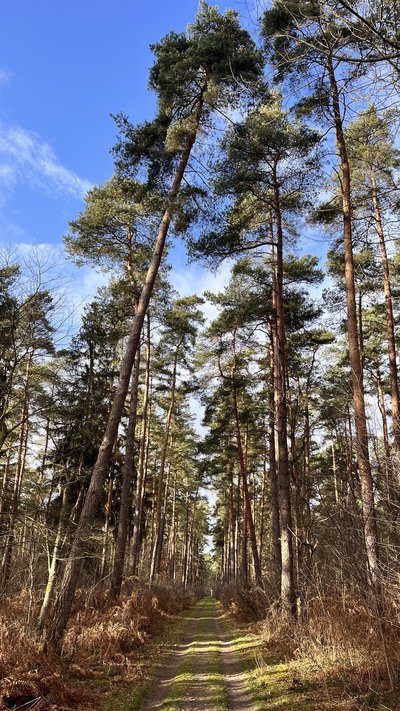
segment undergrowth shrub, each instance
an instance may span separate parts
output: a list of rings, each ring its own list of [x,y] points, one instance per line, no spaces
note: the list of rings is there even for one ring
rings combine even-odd
[[[220,593],[220,599],[225,609],[242,622],[262,621],[259,626],[268,658],[287,662],[294,660],[311,665],[316,672],[343,680],[347,676],[349,682],[356,679],[362,688],[377,684],[388,684],[388,662],[394,670],[400,669],[399,626],[398,611],[393,604],[393,597],[385,601],[385,617],[381,619],[374,611],[373,601],[332,588],[326,588],[323,592],[318,588],[310,589],[305,607],[299,609],[298,621],[290,615],[284,614],[278,603],[270,603],[270,598],[258,588],[251,588],[245,591],[239,591],[233,586],[226,586]]]
[[[194,597],[188,592],[167,586],[158,586],[150,591],[136,582],[129,594],[122,595],[116,604],[111,605],[107,592],[78,590],[74,604],[74,610],[64,640],[61,658],[44,649],[42,638],[35,632],[34,625],[40,605],[40,598],[23,591],[18,595],[0,600],[0,709],[33,707],[44,711],[68,709],[86,710],[93,708],[94,694],[87,691],[75,680],[112,674],[131,681],[137,676],[138,666],[135,662],[135,654],[156,632],[162,621],[191,605]],[[27,616],[28,602],[30,613],[28,621]]]
[[[162,620],[168,616],[179,612],[192,604],[193,598],[190,593],[165,586],[157,586],[151,589],[136,586],[130,594],[121,596],[117,605],[110,606],[107,593],[98,592],[89,598],[89,605],[84,600],[84,593],[80,591],[76,603],[77,613],[70,623],[63,644],[63,653],[77,664],[86,664],[90,660],[92,668],[97,668],[98,664],[125,663],[128,654],[142,645],[153,635]]]
[[[218,592],[218,596],[224,608],[240,622],[244,623],[262,620],[265,618],[270,605],[270,599],[262,589],[258,587],[251,587],[246,590],[234,585],[225,585]]]

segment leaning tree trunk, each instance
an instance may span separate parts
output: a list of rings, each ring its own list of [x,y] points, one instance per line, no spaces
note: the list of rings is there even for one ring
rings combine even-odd
[[[352,235],[351,198],[351,176],[340,106],[339,92],[334,70],[332,56],[328,60],[328,71],[332,96],[337,146],[341,164],[343,226],[347,315],[349,353],[352,377],[353,403],[355,420],[357,461],[360,479],[363,523],[369,581],[373,586],[377,581],[379,570],[377,547],[377,530],[373,484],[368,445],[368,434],[364,394],[363,373],[358,335],[354,263]]]
[[[168,198],[168,205],[164,213],[159,231],[156,239],[152,257],[141,294],[121,367],[119,382],[116,389],[107,424],[82,511],[66,566],[60,591],[55,604],[53,622],[48,632],[48,642],[60,650],[62,640],[70,612],[79,577],[81,563],[85,547],[101,496],[128,390],[132,368],[139,344],[143,324],[159,269],[172,216],[173,206],[181,185],[183,178],[198,132],[203,106],[202,94],[198,100],[194,117],[194,130],[188,137],[177,168]]]

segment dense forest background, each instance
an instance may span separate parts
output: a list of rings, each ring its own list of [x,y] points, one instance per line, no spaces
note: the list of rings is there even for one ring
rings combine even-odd
[[[152,48],[155,58],[148,82],[158,99],[154,117],[136,126],[124,115],[116,116],[115,174],[107,182],[91,189],[65,240],[67,253],[77,265],[90,264],[110,277],[83,314],[80,327],[67,343],[63,334],[67,313],[43,251],[19,264],[5,254],[0,273],[0,536],[1,596],[12,627],[5,626],[2,663],[13,658],[16,628],[45,652],[79,648],[76,615],[86,606],[99,594],[104,609],[126,611],[122,600],[158,595],[176,603],[211,590],[245,618],[269,620],[270,630],[292,650],[324,649],[328,658],[350,660],[356,670],[368,662],[369,684],[378,678],[392,690],[398,686],[400,465],[399,349],[399,148],[400,6],[385,0],[363,2],[279,0],[258,8],[259,22],[249,33],[233,10],[222,13],[202,2],[195,22],[183,33],[171,32]],[[226,262],[231,270],[230,283],[216,292],[181,297],[170,285],[169,240],[184,240],[189,256],[218,271]],[[326,261],[307,254],[310,239],[326,244]],[[196,423],[195,409],[204,411],[202,429]]]

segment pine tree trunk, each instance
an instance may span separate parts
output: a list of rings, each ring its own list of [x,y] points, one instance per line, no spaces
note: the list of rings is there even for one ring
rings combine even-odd
[[[229,486],[229,519],[228,534],[229,538],[228,545],[229,556],[228,575],[228,581],[230,582],[236,578],[237,567],[236,562],[235,532],[235,523],[234,498],[233,469],[231,472],[231,480]]]
[[[251,506],[251,502],[248,484],[248,475],[242,441],[240,422],[235,379],[236,373],[236,350],[235,331],[232,336],[232,343],[233,363],[231,377],[231,393],[235,426],[237,448],[242,481],[245,515],[245,519],[249,535],[253,561],[256,584],[262,587],[262,578],[253,516]]]
[[[176,578],[176,540],[177,518],[176,514],[177,502],[177,474],[175,470],[174,474],[173,485],[172,512],[171,517],[170,532],[168,556],[168,561],[169,577],[172,582],[175,582]]]
[[[243,485],[243,479],[241,475],[242,491],[242,505],[241,509],[242,513],[242,525],[238,527],[241,529],[241,535],[240,544],[241,548],[240,563],[240,579],[241,587],[245,589],[249,587],[248,572],[248,526],[247,509]]]
[[[286,367],[286,346],[285,317],[283,295],[283,231],[281,211],[279,183],[277,177],[277,165],[274,169],[274,210],[277,242],[276,257],[276,276],[274,280],[274,298],[276,314],[276,332],[274,352],[274,383],[277,437],[278,449],[278,492],[280,523],[281,564],[281,600],[285,609],[296,615],[294,583],[292,524],[292,513],[289,466],[287,435]]]
[[[105,519],[103,535],[102,555],[100,568],[99,575],[100,581],[105,577],[108,561],[108,551],[109,533],[111,514],[113,498],[114,484],[114,477],[112,472],[109,478],[108,484],[108,488],[107,499],[105,510]]]
[[[187,564],[189,552],[189,515],[190,517],[189,508],[189,496],[186,492],[185,507],[185,514],[184,537],[183,546],[182,569],[182,583],[185,590],[186,588],[186,580]]]
[[[274,372],[275,368],[274,363],[274,324],[270,323],[270,384],[269,407],[268,429],[269,449],[269,466],[270,488],[271,522],[272,549],[273,571],[273,589],[279,599],[281,595],[281,552],[280,529],[279,500],[276,461],[275,435]]]
[[[235,529],[234,535],[235,547],[235,559],[236,563],[235,576],[235,580],[239,580],[240,574],[240,554],[239,550],[240,526],[241,504],[241,484],[240,469],[237,476],[236,499],[236,506]]]
[[[161,560],[163,537],[162,515],[163,511],[164,485],[164,480],[166,461],[169,445],[171,425],[175,404],[177,369],[178,358],[183,339],[181,339],[176,349],[174,359],[172,377],[170,406],[167,414],[161,458],[157,489],[157,494],[155,524],[155,535],[153,547],[149,581],[150,587],[154,583],[155,577],[159,570]]]
[[[373,169],[371,171],[371,186],[375,220],[375,224],[379,240],[383,278],[385,304],[389,369],[391,396],[391,404],[394,440],[397,458],[397,465],[395,469],[397,476],[397,483],[400,487],[400,423],[399,418],[400,414],[397,357],[391,284],[389,265],[381,215],[380,204],[375,173]]]
[[[150,389],[151,357],[150,328],[150,319],[148,315],[147,320],[147,340],[146,371],[144,389],[142,423],[141,427],[139,461],[135,503],[134,525],[132,551],[131,575],[137,575],[140,554],[142,523],[143,507],[147,469],[147,458],[149,431],[149,411]]]
[[[169,492],[169,486],[171,471],[171,463],[168,464],[166,479],[165,480],[164,493],[162,507],[161,528],[161,532],[160,539],[163,544],[165,538],[166,524],[167,519],[166,515]],[[158,570],[160,570],[161,566],[163,545],[162,544],[160,548],[160,553],[158,563]]]
[[[79,577],[82,557],[86,541],[89,536],[101,496],[128,390],[133,364],[139,344],[143,324],[159,269],[172,216],[172,208],[181,185],[191,152],[195,142],[203,108],[203,100],[202,95],[197,102],[193,132],[188,136],[185,147],[178,165],[168,198],[168,202],[156,240],[151,261],[140,297],[136,314],[133,323],[121,369],[119,382],[116,389],[108,421],[90,483],[65,570],[61,587],[55,606],[52,626],[48,633],[48,642],[60,650]]]
[[[5,506],[7,498],[7,493],[10,471],[12,450],[11,446],[8,450],[3,474],[1,490],[0,497],[0,533],[3,534],[4,524],[4,513],[6,506]]]
[[[351,181],[350,168],[343,128],[340,106],[339,93],[334,70],[332,56],[328,57],[328,71],[332,96],[337,146],[341,164],[343,227],[348,336],[349,352],[352,376],[353,402],[355,420],[357,461],[360,479],[364,535],[367,558],[368,576],[371,584],[375,585],[379,572],[379,568],[377,548],[377,532],[374,493],[368,446],[368,434],[364,394],[363,373],[358,334],[352,234],[351,199]]]

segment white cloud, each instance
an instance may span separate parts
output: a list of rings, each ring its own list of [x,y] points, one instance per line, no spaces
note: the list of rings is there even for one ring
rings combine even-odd
[[[0,123],[0,183],[3,189],[12,192],[18,182],[28,184],[31,188],[49,191],[56,191],[57,193],[81,198],[91,187],[91,182],[81,178],[73,171],[67,168],[60,163],[52,147],[36,134],[18,126],[9,127]]]
[[[10,84],[11,80],[11,73],[9,70],[0,67],[0,85],[6,85]]]
[[[226,261],[214,272],[210,271],[193,264],[189,265],[184,269],[178,269],[173,266],[170,278],[173,286],[181,296],[188,296],[195,293],[201,295],[208,291],[217,293],[223,290],[228,283],[230,278],[232,264]],[[218,314],[217,308],[208,301],[201,307],[208,323]]]

